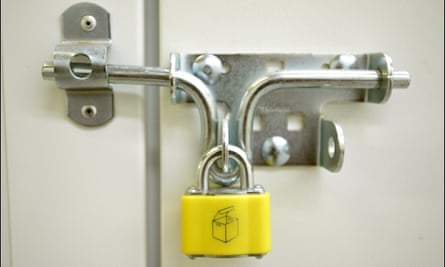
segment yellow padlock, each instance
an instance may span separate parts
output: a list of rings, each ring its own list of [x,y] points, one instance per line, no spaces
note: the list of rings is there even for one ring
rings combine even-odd
[[[270,251],[271,247],[270,226],[270,195],[259,185],[253,187],[252,169],[250,163],[244,151],[237,147],[229,145],[228,149],[230,158],[234,159],[240,167],[241,173],[240,188],[231,188],[223,187],[209,190],[208,175],[210,168],[221,156],[223,146],[217,146],[204,155],[198,168],[198,187],[191,187],[182,197],[182,209],[181,213],[182,227],[182,252],[192,258],[201,256],[216,257],[235,257],[243,255],[261,257]]]

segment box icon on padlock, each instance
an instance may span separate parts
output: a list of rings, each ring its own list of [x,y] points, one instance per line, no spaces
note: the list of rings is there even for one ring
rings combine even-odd
[[[212,232],[213,238],[226,243],[236,238],[239,234],[239,220],[237,217],[233,217],[228,214],[234,210],[234,206],[230,206],[225,208],[218,210],[214,217],[212,221]]]

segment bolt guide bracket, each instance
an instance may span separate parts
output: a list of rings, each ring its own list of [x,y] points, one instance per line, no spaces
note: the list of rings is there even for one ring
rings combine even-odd
[[[216,189],[205,192],[200,188],[189,189],[189,194],[233,192],[232,186],[240,182],[241,174],[238,161],[231,156],[232,150],[247,160],[249,165],[283,166],[296,165],[319,165],[334,173],[341,169],[344,152],[344,139],[342,128],[336,123],[323,118],[322,109],[326,102],[356,102],[383,103],[387,101],[393,88],[408,88],[410,82],[409,73],[405,71],[394,71],[390,57],[382,53],[354,54],[326,54],[322,55],[306,54],[196,54],[171,53],[169,68],[120,65],[107,64],[107,51],[111,44],[109,13],[101,7],[91,3],[80,3],[70,7],[62,15],[62,42],[55,47],[53,62],[42,65],[42,75],[44,79],[55,80],[59,88],[66,90],[68,115],[75,122],[85,126],[99,126],[109,122],[114,116],[114,102],[111,84],[133,84],[159,86],[163,88],[170,88],[172,103],[194,103],[198,108],[201,120],[202,142],[201,153],[204,155],[218,146],[218,159],[209,170],[209,178]],[[197,177],[198,182],[203,177]]]

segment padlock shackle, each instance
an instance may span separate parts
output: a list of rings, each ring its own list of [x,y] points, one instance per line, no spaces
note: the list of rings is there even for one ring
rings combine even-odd
[[[224,148],[222,145],[218,145],[209,150],[203,157],[200,162],[198,166],[197,182],[199,191],[204,194],[208,193],[209,189],[209,173],[210,169],[215,162],[220,159]],[[234,159],[240,167],[241,174],[240,185],[240,189],[243,190],[248,191],[253,188],[253,184],[252,167],[250,162],[247,157],[247,154],[243,150],[236,146],[230,145],[228,147],[229,154],[229,158]]]

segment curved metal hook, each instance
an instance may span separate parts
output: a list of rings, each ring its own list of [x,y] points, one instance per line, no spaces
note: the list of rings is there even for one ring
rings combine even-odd
[[[257,80],[251,84],[243,96],[238,115],[239,120],[238,137],[240,143],[240,147],[245,149],[249,159],[252,158],[251,143],[251,134],[253,123],[254,110],[261,97],[275,90],[280,89],[292,88],[296,89],[303,88],[317,88],[321,87],[328,88],[348,88],[368,90],[366,89],[374,89],[391,90],[391,87],[398,87],[405,88],[409,83],[409,75],[405,72],[393,72],[391,76],[385,75],[381,75],[379,71],[371,70],[364,71],[360,70],[317,70],[313,71],[286,71],[276,72],[265,76]],[[385,82],[387,80],[393,81],[389,85]]]
[[[204,152],[208,150],[216,144],[217,120],[217,109],[215,100],[213,95],[206,85],[198,78],[188,73],[176,70],[177,66],[176,54],[171,54],[171,66],[170,75],[171,85],[173,89],[173,95],[177,87],[182,89],[189,94],[197,105],[200,114],[202,137],[204,141],[202,145],[202,151]]]

